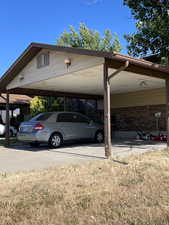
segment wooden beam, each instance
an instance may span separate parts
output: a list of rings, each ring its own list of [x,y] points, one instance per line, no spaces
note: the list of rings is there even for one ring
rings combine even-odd
[[[3,95],[2,97],[2,94],[0,94],[0,98],[1,98],[6,101],[6,99]]]
[[[144,65],[144,67],[141,62],[137,63],[131,62],[129,59],[129,65],[127,69],[124,70],[133,73],[139,74],[141,77],[141,75],[146,76],[162,79],[167,79],[167,76],[169,79],[169,73],[167,74],[168,73],[162,70],[160,71],[159,72],[155,66]],[[123,61],[114,60],[106,59],[106,62],[109,68],[117,69],[122,66],[123,66],[125,62],[127,59]]]
[[[166,80],[166,123],[167,137],[167,147],[169,147],[169,80]]]
[[[104,128],[105,146],[105,155],[107,158],[111,158],[112,154],[111,147],[111,116],[110,99],[110,84],[108,76],[108,67],[106,63],[105,62],[103,67],[104,83]]]
[[[129,65],[129,61],[126,61],[124,65],[120,66],[117,70],[110,75],[109,76],[108,71],[109,65],[108,65],[106,60],[105,59],[104,68],[104,124],[105,148],[105,155],[107,158],[111,158],[112,156],[111,145],[112,147],[111,138],[111,112],[110,95],[111,97],[110,90],[110,80],[115,76],[121,72],[127,69]]]
[[[63,96],[73,98],[90,99],[103,99],[103,96],[101,95],[94,95],[78,93],[61,92],[56,91],[44,90],[35,89],[21,88],[17,88],[13,89],[10,89],[10,93],[13,94],[19,94],[39,96],[48,96],[65,97]],[[7,91],[3,92],[6,93],[6,92]]]
[[[6,97],[6,120],[5,135],[5,144],[8,148],[10,144],[10,123],[9,108],[9,92],[7,92]]]

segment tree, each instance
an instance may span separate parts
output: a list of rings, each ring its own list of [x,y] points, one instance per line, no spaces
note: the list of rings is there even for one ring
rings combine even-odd
[[[124,5],[127,5],[131,10],[132,14],[136,20],[136,24],[137,32],[132,34],[124,35],[128,42],[128,54],[135,56],[144,56],[150,54],[158,54],[162,58],[168,59],[169,53],[169,0],[124,0]]]
[[[121,51],[121,47],[120,42],[116,33],[115,33],[112,35],[111,31],[107,29],[107,30],[104,31],[104,35],[105,36],[101,37],[99,32],[95,30],[90,29],[84,24],[80,24],[78,31],[77,32],[73,26],[71,26],[69,27],[69,31],[67,31],[65,30],[61,36],[57,39],[57,45],[69,47],[81,48],[93,50],[108,51],[115,51],[119,52]]]
[[[38,114],[38,113],[45,112],[46,107],[45,107],[47,103],[47,100],[43,97],[35,96],[31,101],[30,105],[31,115],[34,116]]]
[[[63,102],[63,98],[57,97],[58,98],[54,97],[45,97],[35,96],[31,101],[30,105],[31,115],[34,116],[35,116],[40,113],[48,111],[63,111],[64,109]]]

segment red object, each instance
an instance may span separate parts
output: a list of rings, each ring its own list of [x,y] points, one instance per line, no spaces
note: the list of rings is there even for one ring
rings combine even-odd
[[[161,142],[165,141],[163,142],[167,141],[167,136],[166,135],[162,135],[160,136],[152,137],[152,139],[150,140],[157,141],[163,141]]]
[[[39,123],[35,125],[34,130],[41,130],[45,127],[41,124]]]
[[[152,140],[155,141],[160,141],[160,137],[158,136],[154,137],[152,137]]]

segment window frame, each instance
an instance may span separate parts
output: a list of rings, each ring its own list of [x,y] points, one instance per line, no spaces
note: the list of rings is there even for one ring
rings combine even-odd
[[[50,55],[49,51],[45,52],[41,52],[37,57],[37,69],[43,68],[44,67],[49,66],[50,62]]]
[[[73,123],[73,113],[63,112],[64,113],[60,113],[57,115],[56,122],[67,123]],[[59,121],[59,116],[63,115],[67,114],[65,115],[71,115],[72,119],[72,121]]]
[[[72,123],[89,123],[89,118],[83,115],[76,113],[70,113],[66,112],[64,113],[65,112],[58,114],[56,120],[56,122]],[[59,121],[58,119],[60,115],[62,115],[65,114],[71,115],[72,119],[71,121]],[[81,122],[80,120],[81,118]]]
[[[77,116],[77,121],[74,123],[87,123],[88,125],[89,121],[89,118],[85,116],[80,114],[76,114]]]
[[[51,117],[53,113],[51,112],[44,112],[46,113],[41,113],[32,118],[30,121],[46,121]]]

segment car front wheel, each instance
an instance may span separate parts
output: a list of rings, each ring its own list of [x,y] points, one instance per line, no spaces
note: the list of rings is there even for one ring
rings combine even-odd
[[[53,133],[55,134],[52,134],[49,140],[49,146],[52,148],[58,148],[62,145],[63,141],[61,134],[57,133]]]

